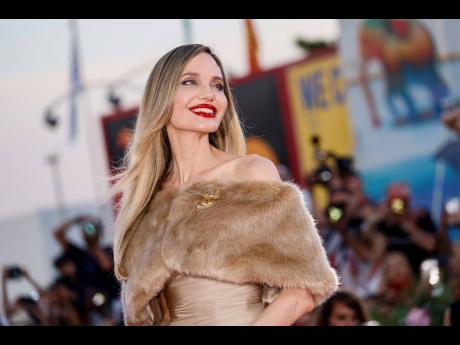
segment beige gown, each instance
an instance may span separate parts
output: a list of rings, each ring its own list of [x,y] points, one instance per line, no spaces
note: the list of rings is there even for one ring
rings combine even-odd
[[[234,284],[205,278],[182,275],[175,275],[165,286],[157,299],[151,301],[151,306],[158,324],[179,326],[186,325],[251,325],[265,308],[268,303],[272,302],[279,292],[278,290],[253,284]]]

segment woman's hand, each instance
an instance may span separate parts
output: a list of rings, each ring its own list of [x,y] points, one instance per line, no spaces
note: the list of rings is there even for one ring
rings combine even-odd
[[[311,294],[308,289],[294,288],[285,288],[280,293],[276,299],[265,309],[253,324],[253,326],[289,326],[295,323],[295,321],[305,314],[313,310],[314,308],[314,302]]]

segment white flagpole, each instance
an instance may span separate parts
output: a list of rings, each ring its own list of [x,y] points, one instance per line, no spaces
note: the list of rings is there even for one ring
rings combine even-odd
[[[83,69],[83,62],[80,49],[77,49],[76,58],[79,64],[78,70],[79,74],[78,78],[80,86],[80,91],[75,99],[77,105],[80,110],[81,130],[79,136],[82,140],[81,144],[85,146],[89,163],[89,172],[92,183],[95,205],[100,211],[100,216],[108,222],[113,224],[112,214],[109,206],[110,212],[107,212],[106,205],[101,203],[107,199],[107,194],[109,187],[107,180],[107,170],[105,164],[104,142],[99,117],[93,115],[91,111],[91,106],[89,90],[85,88]],[[106,241],[112,241],[112,231],[107,231],[103,233]],[[76,20],[71,20],[76,34],[78,29]],[[78,38],[77,34],[73,37]]]
[[[71,142],[74,142],[76,139],[78,131],[78,100],[81,90],[80,62],[79,49],[79,42],[77,22],[75,19],[69,19],[69,25],[71,50],[70,52],[71,56],[70,75],[71,88],[70,107],[69,138]]]

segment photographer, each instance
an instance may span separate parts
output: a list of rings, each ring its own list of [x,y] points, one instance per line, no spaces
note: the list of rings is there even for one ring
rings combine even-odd
[[[55,280],[50,291],[59,292],[59,289],[55,289],[52,287],[58,287],[63,286],[70,291],[73,297],[73,302],[81,320],[87,320],[86,295],[86,291],[85,287],[80,282],[77,275],[77,268],[73,260],[64,253],[54,260],[54,267],[59,271],[59,276]]]
[[[46,313],[46,298],[47,300],[46,292],[32,279],[27,270],[18,266],[13,266],[4,268],[3,267],[2,276],[3,306],[6,320],[10,324],[15,324],[12,320],[17,312],[24,311],[28,319],[27,325],[47,325],[48,321]],[[21,278],[25,278],[34,288],[39,297],[38,301],[30,296],[19,296],[13,304],[10,302],[7,289],[7,281],[20,279]]]
[[[374,231],[367,231],[367,219],[361,214],[360,209],[356,208],[353,194],[347,189],[343,188],[331,189],[329,203],[325,211],[326,225],[321,234],[324,240],[325,247],[332,264],[340,272],[342,279],[342,288],[353,290],[361,297],[366,297],[377,290],[381,273],[381,263],[386,243],[384,237],[380,234]],[[365,208],[371,208],[371,205],[366,205]],[[368,211],[363,214],[371,213]]]
[[[103,227],[101,221],[96,218],[91,216],[83,215],[72,219],[65,223],[55,230],[54,235],[63,248],[65,256],[75,263],[78,282],[85,290],[85,304],[88,312],[95,307],[94,302],[94,296],[101,296],[109,305],[113,302],[118,300],[119,285],[114,276],[113,271],[113,262],[112,251],[110,247],[102,247],[100,243],[100,239],[102,235]],[[70,242],[66,237],[66,233],[74,223],[80,227],[87,247],[83,249]]]
[[[381,206],[380,219],[376,226],[377,230],[385,236],[388,242],[387,251],[400,251],[407,255],[414,272],[418,272],[421,262],[435,253],[436,247],[436,229],[429,213],[425,210],[413,210],[410,205],[411,197],[409,188],[407,184],[399,182],[391,184],[387,190],[385,201]]]
[[[68,288],[66,284],[59,280],[58,280],[50,286],[49,291],[50,298],[49,303],[49,319],[51,325],[62,326],[75,326],[84,325],[83,320],[77,308],[77,297],[75,293]]]

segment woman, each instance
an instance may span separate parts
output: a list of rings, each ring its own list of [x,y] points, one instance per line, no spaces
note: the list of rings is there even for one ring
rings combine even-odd
[[[405,325],[412,309],[417,306],[420,293],[416,275],[412,267],[406,254],[400,251],[391,251],[386,254],[383,263],[383,270],[380,285],[377,293],[368,299],[368,305],[371,317],[386,326]]]
[[[114,248],[115,274],[122,283],[122,297],[125,325],[157,324],[168,325],[289,325],[329,297],[337,288],[337,275],[329,265],[311,216],[302,204],[300,188],[291,183],[281,181],[275,166],[271,162],[256,155],[244,155],[245,142],[227,80],[220,61],[208,47],[195,44],[178,47],[161,58],[150,74],[140,108],[135,130],[126,158],[127,168],[116,177],[115,191],[123,193],[117,218]]]
[[[357,326],[363,324],[369,320],[367,313],[362,302],[359,297],[350,292],[344,291],[339,291],[332,296],[323,306],[318,316],[317,326]]]

